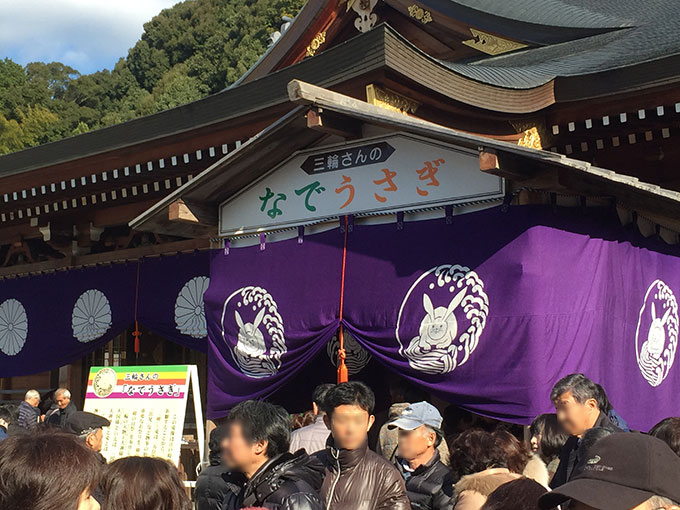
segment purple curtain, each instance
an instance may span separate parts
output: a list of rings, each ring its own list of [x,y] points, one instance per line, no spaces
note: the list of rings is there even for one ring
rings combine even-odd
[[[69,363],[100,347],[127,328],[132,323],[134,312],[134,291],[136,265],[130,264],[115,265],[53,273],[47,275],[27,277],[0,281],[0,376],[7,377],[35,373],[50,370]]]
[[[338,327],[339,298],[342,250],[342,238],[336,230],[306,238],[301,244],[296,240],[265,244],[263,250],[258,246],[230,250],[229,255],[222,250],[213,250],[211,265],[211,284],[205,296],[210,344],[208,359],[208,417],[224,416],[232,406],[244,399],[264,397],[270,394],[293,376],[321,350],[332,337]]]
[[[0,281],[0,377],[9,377],[51,370],[75,361],[105,344],[134,323],[135,290],[137,283],[137,262],[121,263]],[[206,288],[209,269],[209,252],[141,260],[140,267],[138,321],[165,338],[204,352],[208,351],[202,296],[195,297]]]
[[[207,338],[207,326],[202,296],[209,286],[209,270],[210,251],[197,251],[189,254],[181,254],[142,259],[140,270],[138,317],[139,322],[160,336],[184,346],[204,353],[208,351]]]
[[[395,225],[355,226],[348,240],[344,325],[363,347],[380,362],[449,401],[479,413],[519,423],[529,423],[537,414],[551,410],[549,394],[553,382],[570,372],[582,372],[604,386],[617,410],[636,428],[646,429],[664,417],[680,413],[680,401],[674,396],[680,373],[674,362],[678,333],[677,294],[680,290],[680,254],[677,247],[670,247],[657,239],[642,239],[635,231],[621,227],[611,210],[589,211],[527,206],[493,209],[454,217],[450,223],[443,219]],[[301,246],[294,240],[268,245],[263,253],[257,247],[213,253],[207,304],[211,347],[209,365],[209,415],[220,416],[242,398],[267,396],[280,387],[289,375],[319,351],[337,327],[342,236],[337,230],[306,238]],[[275,311],[265,295],[240,295],[248,313],[237,320],[238,303],[227,302],[224,328],[220,325],[225,302],[231,294],[249,285],[267,289],[277,304]],[[282,339],[274,342],[277,323],[284,323]],[[253,358],[268,368],[251,370]],[[286,345],[274,356],[275,343]]]

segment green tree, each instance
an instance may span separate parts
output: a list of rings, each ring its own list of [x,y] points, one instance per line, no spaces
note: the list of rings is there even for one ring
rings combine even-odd
[[[121,58],[113,68],[82,76],[77,70],[58,62],[34,62],[23,67],[8,59],[0,60],[0,154],[13,151],[119,123],[180,105],[219,91],[233,83],[249,69],[266,50],[270,34],[279,28],[282,16],[294,16],[304,0],[186,0],[162,11],[144,26],[144,33],[125,58]]]

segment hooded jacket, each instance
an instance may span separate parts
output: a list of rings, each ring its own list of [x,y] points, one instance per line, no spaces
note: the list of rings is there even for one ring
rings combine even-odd
[[[325,510],[410,510],[410,505],[403,479],[396,467],[382,457],[368,449],[367,441],[357,450],[336,449],[331,438],[326,449],[313,455],[324,465],[324,478],[321,491],[325,504]]]
[[[403,459],[397,458],[396,465],[404,478],[408,496],[413,510],[452,510],[453,480],[450,470],[441,462],[439,453],[435,449],[432,459],[411,472],[404,469]]]
[[[256,472],[251,479],[241,485],[240,492],[231,492],[226,495],[222,510],[237,510],[248,507],[261,507],[273,510],[324,510],[318,491],[321,485],[322,467],[318,461],[308,456],[304,451],[300,450],[294,454],[285,453],[271,459]],[[225,475],[225,481],[237,485],[243,480],[242,475]]]

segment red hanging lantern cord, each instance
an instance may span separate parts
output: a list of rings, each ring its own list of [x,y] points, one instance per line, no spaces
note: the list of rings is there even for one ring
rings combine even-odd
[[[344,347],[344,328],[343,323],[344,301],[345,276],[346,266],[348,227],[348,216],[344,216],[344,238],[342,262],[340,300],[339,317],[340,321],[338,339],[339,339],[337,377],[337,383],[348,382],[348,372],[346,364],[345,365],[346,353]]]
[[[139,285],[141,260],[138,260],[137,272],[136,279],[135,298],[134,313],[134,318],[135,328],[132,334],[134,338],[134,351],[136,356],[138,357],[140,350],[140,339],[141,333],[139,330],[139,326],[137,318],[138,306]]]

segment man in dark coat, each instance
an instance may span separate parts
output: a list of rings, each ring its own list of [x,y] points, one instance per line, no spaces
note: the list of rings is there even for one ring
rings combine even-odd
[[[240,490],[226,495],[222,510],[237,510],[248,507],[264,507],[270,510],[324,510],[318,491],[321,484],[322,466],[302,450],[292,454],[288,452],[290,444],[290,425],[288,413],[281,407],[262,401],[249,400],[241,403],[232,409],[229,415],[226,435],[222,442],[222,455],[225,466],[232,472],[224,478]]]
[[[442,439],[441,427],[442,418],[437,408],[426,402],[417,402],[404,409],[399,417],[388,424],[388,428],[399,430],[396,464],[405,480],[406,489],[413,510],[451,510],[453,505],[453,479],[450,469],[441,462],[437,447]]]
[[[40,411],[38,407],[40,400],[40,394],[35,390],[30,390],[26,392],[24,401],[19,405],[17,425],[30,433],[38,429],[40,418]]]
[[[326,510],[407,510],[411,508],[407,495],[404,480],[395,466],[381,456],[368,449],[368,432],[374,421],[373,411],[375,400],[373,392],[363,383],[354,381],[339,384],[328,391],[325,400],[326,412],[325,421],[331,432],[331,436],[326,450],[313,454],[324,465],[324,480],[321,490]]]
[[[103,442],[103,428],[111,425],[109,420],[96,414],[82,411],[74,411],[68,416],[63,425],[63,431],[76,435],[82,439],[87,447],[94,451],[102,464],[108,463],[101,453]]]
[[[54,394],[54,398],[55,404],[53,408],[49,410],[46,414],[45,422],[50,426],[63,428],[67,419],[73,412],[77,411],[77,408],[71,399],[71,394],[69,390],[65,388],[58,388]]]
[[[582,374],[572,374],[565,377],[556,383],[551,393],[551,399],[555,407],[558,421],[566,433],[570,436],[563,448],[560,455],[560,462],[550,485],[551,489],[556,489],[570,480],[578,461],[579,444],[582,436],[588,429],[599,428],[614,432],[623,432],[620,428],[613,424],[607,415],[601,411],[601,406],[598,399],[602,399],[603,390]]]
[[[219,510],[222,506],[226,498],[227,494],[237,492],[240,488],[240,484],[237,486],[228,482],[224,477],[228,472],[221,459],[221,443],[226,435],[226,427],[220,426],[212,431],[210,435],[209,447],[210,451],[209,456],[209,465],[201,470],[197,480],[194,494],[194,498],[197,506],[197,510]]]

